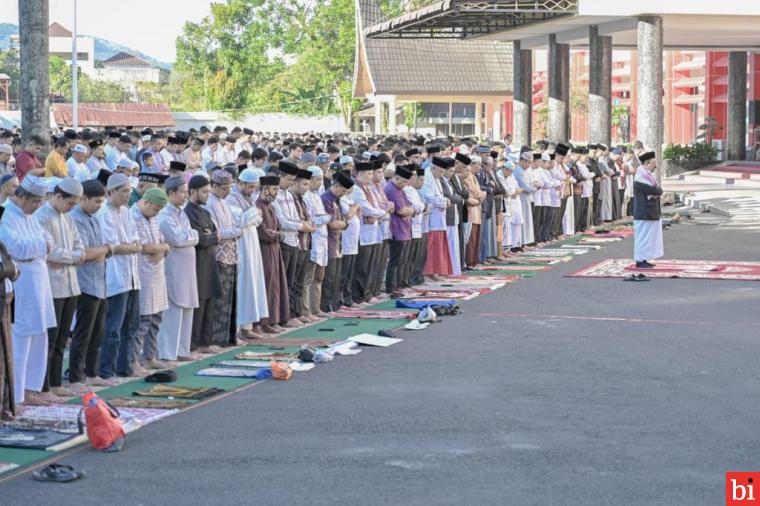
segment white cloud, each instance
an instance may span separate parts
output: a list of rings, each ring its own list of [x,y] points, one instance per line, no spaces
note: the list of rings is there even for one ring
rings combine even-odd
[[[209,13],[212,0],[77,0],[77,29],[79,33],[102,38],[143,52],[161,61],[174,62],[176,55],[175,41],[186,21],[197,22]],[[73,0],[50,0],[50,22],[56,21],[71,30],[73,23]],[[16,0],[4,0],[4,8],[0,10],[0,22],[5,22],[18,24],[18,4]]]

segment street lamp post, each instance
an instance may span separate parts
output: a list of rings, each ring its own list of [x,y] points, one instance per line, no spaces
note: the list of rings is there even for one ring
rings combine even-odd
[[[72,128],[76,130],[78,127],[78,84],[77,41],[77,0],[73,0],[73,22],[72,45]]]

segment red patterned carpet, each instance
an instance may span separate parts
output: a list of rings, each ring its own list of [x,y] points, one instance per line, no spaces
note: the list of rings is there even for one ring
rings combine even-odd
[[[679,278],[737,280],[760,281],[760,262],[711,261],[695,260],[666,260],[654,261],[655,267],[647,269],[636,269],[634,260],[626,259],[608,259],[593,264],[567,275],[567,277],[610,278],[623,277],[632,273],[642,273],[651,278]]]

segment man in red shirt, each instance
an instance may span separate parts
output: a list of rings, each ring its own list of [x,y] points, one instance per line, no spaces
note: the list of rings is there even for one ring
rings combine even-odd
[[[24,177],[29,174],[40,177],[44,177],[44,167],[42,163],[38,158],[39,152],[46,143],[39,135],[33,135],[30,138],[25,149],[18,154],[16,158],[16,165],[15,172],[20,182],[23,181]]]

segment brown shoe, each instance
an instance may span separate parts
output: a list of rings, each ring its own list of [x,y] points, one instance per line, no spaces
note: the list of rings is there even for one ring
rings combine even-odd
[[[268,325],[263,325],[262,328],[262,332],[264,332],[266,334],[276,334],[280,332],[274,328]]]

